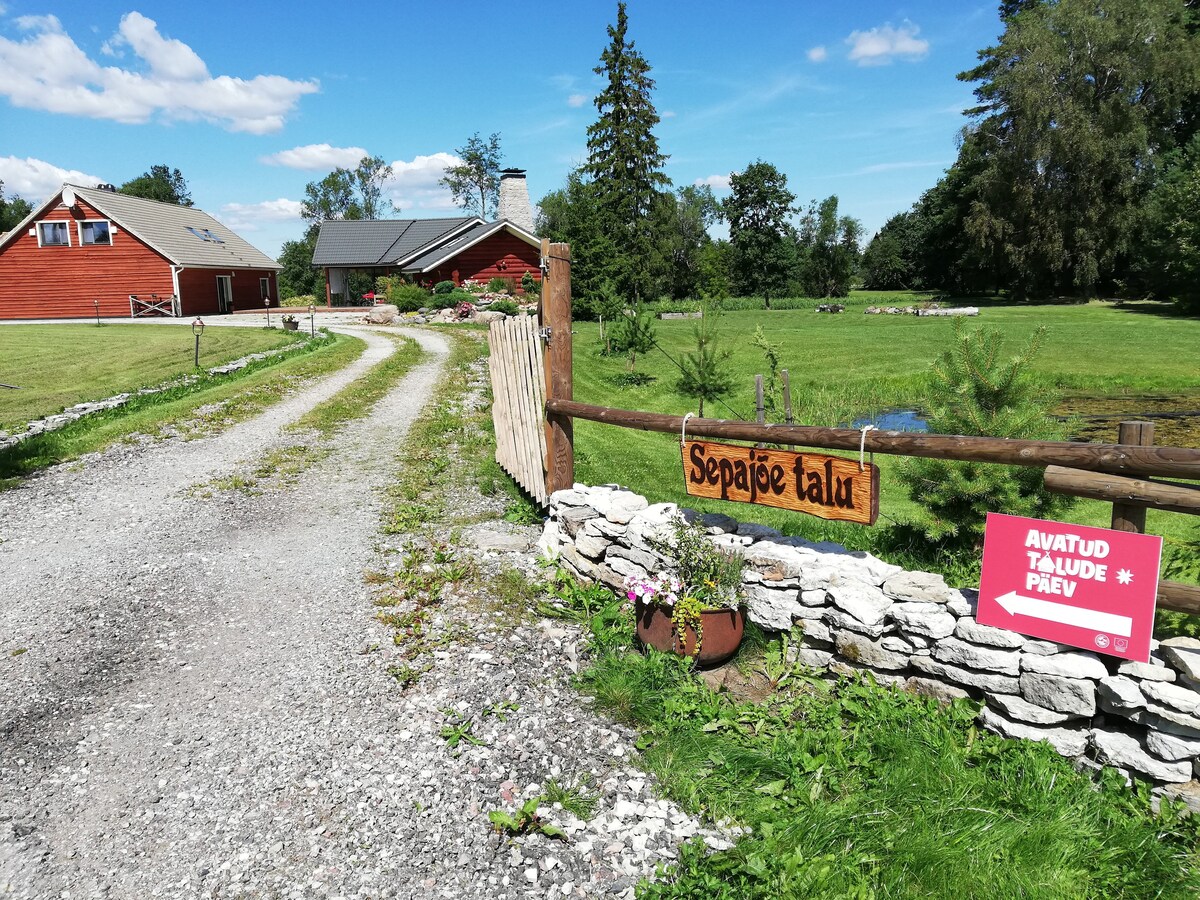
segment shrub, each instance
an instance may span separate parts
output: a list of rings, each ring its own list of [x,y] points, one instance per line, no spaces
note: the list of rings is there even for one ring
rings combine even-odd
[[[393,286],[387,293],[388,302],[395,304],[400,312],[411,312],[431,305],[432,297],[429,291],[416,285],[404,284]]]
[[[501,312],[509,316],[517,315],[519,311],[519,307],[512,300],[497,300],[488,305],[488,310]]]
[[[534,276],[531,271],[526,270],[522,276],[521,281],[521,289],[527,295],[536,295],[540,293],[540,282]]]
[[[510,293],[510,284],[509,280],[503,277],[497,276],[490,279],[487,285],[487,292],[492,293]]]
[[[432,298],[430,304],[433,308],[440,309],[444,309],[453,307],[465,302],[473,303],[476,297],[468,291],[456,289],[454,291],[441,294],[435,294]]]
[[[1047,440],[1062,440],[1064,428],[1047,415],[1055,400],[1053,393],[1027,371],[1037,350],[1045,330],[1039,329],[1020,353],[1006,362],[1000,356],[1004,336],[996,329],[968,329],[958,320],[954,322],[954,344],[935,361],[927,397],[929,430],[936,433]],[[1074,499],[1045,491],[1042,468],[932,459],[904,459],[899,470],[911,497],[927,510],[931,519],[919,526],[929,540],[951,550],[975,550],[982,542],[986,515],[989,511],[1041,518],[1055,518],[1069,508]]]
[[[312,304],[316,303],[314,295],[299,295],[283,299],[279,302],[281,307],[307,307]],[[320,305],[324,305],[323,299]]]
[[[448,294],[455,290],[456,286],[454,282],[450,280],[445,280],[437,283],[434,287],[434,293],[438,295]]]

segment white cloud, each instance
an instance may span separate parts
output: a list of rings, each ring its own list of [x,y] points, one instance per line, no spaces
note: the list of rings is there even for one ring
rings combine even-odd
[[[365,149],[358,147],[334,147],[327,143],[300,146],[259,158],[262,163],[303,170],[331,170],[338,167],[353,168],[365,157],[370,155]]]
[[[919,28],[913,23],[906,21],[898,28],[894,28],[890,25],[884,25],[865,31],[854,31],[844,41],[851,46],[849,58],[861,66],[884,65],[889,64],[896,58],[908,61],[916,61],[925,57],[929,49],[929,41],[918,38]]]
[[[392,162],[393,176],[385,189],[390,198],[406,216],[416,210],[432,210],[447,211],[455,209],[452,196],[448,190],[437,183],[444,176],[446,167],[460,164],[461,160],[452,154],[443,151],[429,155],[418,155],[411,161],[399,160]]]
[[[569,107],[576,108],[582,107],[590,98],[585,94],[579,93],[573,93],[568,96],[567,101]]]
[[[301,219],[301,202],[282,198],[252,204],[230,203],[221,207],[219,218],[236,231],[242,230],[249,231],[257,230],[262,223],[287,222],[299,223]]]
[[[874,174],[911,169],[937,167],[950,165],[946,162],[914,161],[902,161],[869,165],[859,169],[853,174],[858,175]]]
[[[660,118],[664,120],[675,118],[677,117],[678,113],[672,110],[665,110],[660,114]]]
[[[205,121],[216,123],[228,130],[261,134],[278,131],[301,97],[319,90],[317,81],[295,81],[278,75],[260,75],[247,80],[223,75],[212,77],[203,61],[187,44],[161,36],[154,21],[133,11],[122,18],[118,32],[105,44],[111,54],[127,46],[141,63],[137,69],[100,65],[88,57],[64,30],[55,16],[22,17],[15,22],[30,35],[19,42],[0,37],[0,94],[8,97],[14,106],[140,125],[158,115],[168,120]]]
[[[815,46],[807,51],[807,57],[810,61],[818,63],[826,60],[828,56],[828,52],[826,46]]]
[[[711,175],[704,178],[699,178],[694,181],[694,186],[707,186],[715,190],[728,190],[730,187],[730,178],[733,173],[722,175]]]
[[[50,197],[66,182],[84,186],[93,186],[100,183],[105,179],[81,171],[61,168],[43,160],[32,158],[21,159],[14,156],[0,157],[0,179],[4,184],[5,197],[19,195],[36,206]]]

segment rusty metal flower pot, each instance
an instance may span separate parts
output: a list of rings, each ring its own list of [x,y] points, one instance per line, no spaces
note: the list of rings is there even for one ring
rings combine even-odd
[[[635,607],[637,637],[642,644],[664,652],[673,652],[679,655],[693,657],[699,666],[715,666],[727,660],[738,650],[744,632],[745,610],[725,608],[701,611],[702,638],[699,654],[696,650],[696,633],[690,626],[684,626],[680,635],[673,626],[671,609],[639,603]]]

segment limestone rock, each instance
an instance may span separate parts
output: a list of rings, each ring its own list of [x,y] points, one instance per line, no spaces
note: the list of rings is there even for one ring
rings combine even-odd
[[[1020,693],[1031,703],[1062,712],[1080,716],[1093,716],[1096,709],[1096,694],[1095,685],[1092,681],[1035,673],[1023,673],[1020,678]]]
[[[1023,671],[1080,679],[1084,678],[1099,679],[1107,677],[1109,673],[1103,662],[1094,654],[1082,652],[1064,652],[1051,655],[1023,655],[1021,659],[1021,667]]]
[[[1160,660],[1158,664],[1132,661],[1123,661],[1118,668],[1118,674],[1144,680],[1148,680],[1168,682],[1175,682],[1177,678],[1176,672],[1162,664]]]
[[[836,630],[847,629],[874,639],[878,638],[891,629],[891,625],[882,623],[875,625],[868,625],[850,614],[837,609],[825,609],[806,607],[801,607],[802,612],[798,614],[801,618],[818,617]]]
[[[667,542],[673,535],[679,507],[672,503],[659,503],[648,507],[634,515],[627,524],[626,538],[631,546],[646,550],[654,550],[650,542]]]
[[[489,324],[496,321],[501,321],[506,317],[504,313],[498,310],[479,310],[472,314],[471,319],[475,322],[483,324]]]
[[[1165,762],[1147,753],[1138,740],[1127,734],[1096,729],[1092,734],[1092,740],[1097,752],[1097,758],[1103,762],[1134,770],[1157,780],[1170,783],[1179,783],[1191,780],[1192,767],[1190,762]]]
[[[1170,761],[1179,761],[1200,756],[1200,740],[1191,740],[1150,730],[1146,736],[1146,746],[1149,751],[1160,758]]]
[[[769,630],[786,631],[792,629],[793,617],[800,609],[797,589],[777,590],[761,585],[751,585],[746,591],[747,607],[747,614],[751,621]]]
[[[1008,738],[1044,741],[1051,744],[1061,756],[1077,756],[1083,753],[1087,746],[1088,740],[1088,732],[1064,728],[1042,727],[1013,721],[985,706],[980,712],[979,720],[986,728]]]
[[[1057,725],[1068,721],[1075,717],[1069,714],[1046,708],[1030,703],[1019,695],[995,694],[989,694],[986,698],[988,705],[998,709],[1011,719],[1038,725]]]
[[[748,565],[760,571],[766,579],[777,578],[794,578],[800,576],[803,569],[801,556],[795,548],[774,543],[768,540],[763,540],[752,545],[745,553],[745,559]]]
[[[804,621],[801,629],[802,638],[806,644],[811,641],[818,641],[831,642],[833,637],[828,625],[821,621]]]
[[[890,577],[883,582],[883,590],[889,596],[899,601],[909,601],[945,604],[951,600],[955,592],[950,589],[941,575],[930,573],[905,571]]]
[[[1106,677],[1100,680],[1097,686],[1098,696],[1106,709],[1122,713],[1146,707],[1146,700],[1136,681],[1124,676],[1119,675]]]
[[[557,558],[560,552],[562,534],[559,524],[552,519],[546,522],[541,535],[535,545],[538,555],[552,561]]]
[[[1017,678],[986,672],[978,672],[940,662],[930,657],[914,655],[910,659],[910,665],[918,671],[962,685],[996,693],[1014,694],[1019,691],[1019,682]]]
[[[843,676],[855,676],[868,675],[878,684],[885,687],[902,686],[906,680],[904,676],[886,672],[880,672],[846,659],[836,657],[829,663],[828,670],[832,673]]]
[[[946,604],[947,609],[956,616],[975,616],[978,598],[978,592],[973,590],[960,590],[953,592]]]
[[[1024,654],[1045,656],[1057,653],[1061,650],[1066,649],[1064,645],[1060,645],[1054,642],[1034,639],[1028,639],[1020,648]]]
[[[1188,637],[1173,637],[1160,642],[1160,652],[1167,662],[1185,676],[1195,681],[1200,681],[1200,639]]]
[[[725,533],[735,533],[739,523],[732,517],[717,513],[706,513],[699,516],[699,521],[702,526],[707,529],[710,534]]]
[[[828,596],[826,590],[802,590],[800,593],[800,602],[807,606],[825,606],[828,602]]]
[[[606,566],[623,578],[629,576],[640,578],[649,577],[650,573],[647,569],[624,557],[615,555],[611,548],[605,560]]]
[[[937,640],[947,637],[954,632],[956,620],[941,604],[929,602],[898,602],[891,608],[891,615],[899,627],[907,632]]]
[[[918,695],[932,698],[941,703],[947,703],[960,699],[970,699],[970,694],[961,688],[946,684],[940,681],[916,676],[907,679],[904,685],[905,690]]]
[[[598,514],[613,523],[627,525],[636,514],[648,508],[648,502],[645,497],[623,488],[615,486],[605,486],[593,489],[590,495],[590,505],[597,510]]]
[[[367,321],[372,324],[389,324],[396,318],[399,313],[398,307],[391,304],[379,304],[371,308],[367,314]]]
[[[602,537],[589,535],[584,529],[575,538],[575,549],[582,555],[594,560],[600,559],[609,547],[609,541]]]
[[[573,545],[569,545],[562,550],[561,559],[568,563],[579,573],[589,579],[594,579],[597,575],[597,567],[592,561],[587,559],[580,554]]]
[[[889,610],[893,605],[893,601],[877,588],[860,582],[851,582],[843,584],[829,586],[829,595],[836,606],[868,626],[876,626],[883,622]]]
[[[1152,810],[1156,815],[1159,811],[1159,805],[1158,801],[1160,797],[1173,801],[1182,802],[1190,814],[1200,814],[1200,782],[1194,780],[1184,784],[1168,785],[1156,789],[1152,798]]]
[[[802,648],[797,651],[796,659],[800,664],[810,668],[818,669],[822,669],[828,666],[833,657],[833,652],[816,649]]]
[[[1130,720],[1161,732],[1190,739],[1200,739],[1200,718],[1158,704],[1148,704],[1146,709],[1137,711],[1129,715]]]
[[[963,640],[985,645],[1008,649],[1019,648],[1028,641],[1026,637],[1009,630],[992,626],[978,624],[973,616],[964,616],[958,620],[954,632],[955,636]]]
[[[1185,713],[1194,714],[1200,704],[1200,694],[1193,690],[1174,684],[1155,681],[1145,681],[1142,686],[1142,692],[1150,699],[1157,702]]]
[[[581,507],[565,507],[559,512],[558,517],[561,526],[568,536],[575,538],[580,531],[584,523],[589,519],[597,517],[598,513],[589,507],[583,506]]]
[[[886,650],[907,655],[911,655],[913,651],[917,649],[912,642],[905,638],[898,635],[887,635],[881,639],[881,644]]]
[[[891,651],[883,647],[881,642],[874,641],[864,636],[845,630],[835,635],[835,643],[838,653],[846,659],[872,669],[901,670],[908,667],[908,655]]]
[[[619,558],[633,563],[643,570],[649,573],[658,573],[667,568],[665,561],[660,554],[650,551],[615,544],[608,548],[607,558],[611,561]]]
[[[976,669],[988,670],[1007,675],[1017,675],[1020,670],[1020,654],[1015,651],[1008,651],[972,644],[952,637],[941,641],[934,649],[933,654],[936,659],[944,662]]]

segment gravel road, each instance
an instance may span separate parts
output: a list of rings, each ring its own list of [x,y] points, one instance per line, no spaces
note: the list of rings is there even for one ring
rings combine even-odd
[[[443,337],[409,329],[427,356],[375,409],[339,436],[334,453],[305,471],[295,483],[258,492],[194,490],[242,470],[273,447],[295,442],[280,429],[392,352],[392,341],[360,330],[369,347],[358,362],[217,436],[122,444],[77,463],[59,466],[0,496],[0,897],[479,897],[632,895],[632,884],[699,830],[698,823],[652,795],[644,777],[627,765],[632,735],[593,714],[568,685],[579,635],[545,623],[507,627],[480,621],[473,640],[437,652],[433,671],[407,693],[387,676],[391,635],[375,620],[363,572],[380,565],[379,494],[396,466],[395,452],[425,398],[430,396],[448,352]],[[547,778],[583,776],[593,785],[601,810],[589,823],[561,814],[572,840],[558,843],[536,835],[513,842],[489,831],[486,811],[535,793]],[[502,701],[507,713],[476,722],[481,744],[453,754],[439,734],[450,707],[466,718]],[[478,559],[501,558],[506,551],[478,549]]]

